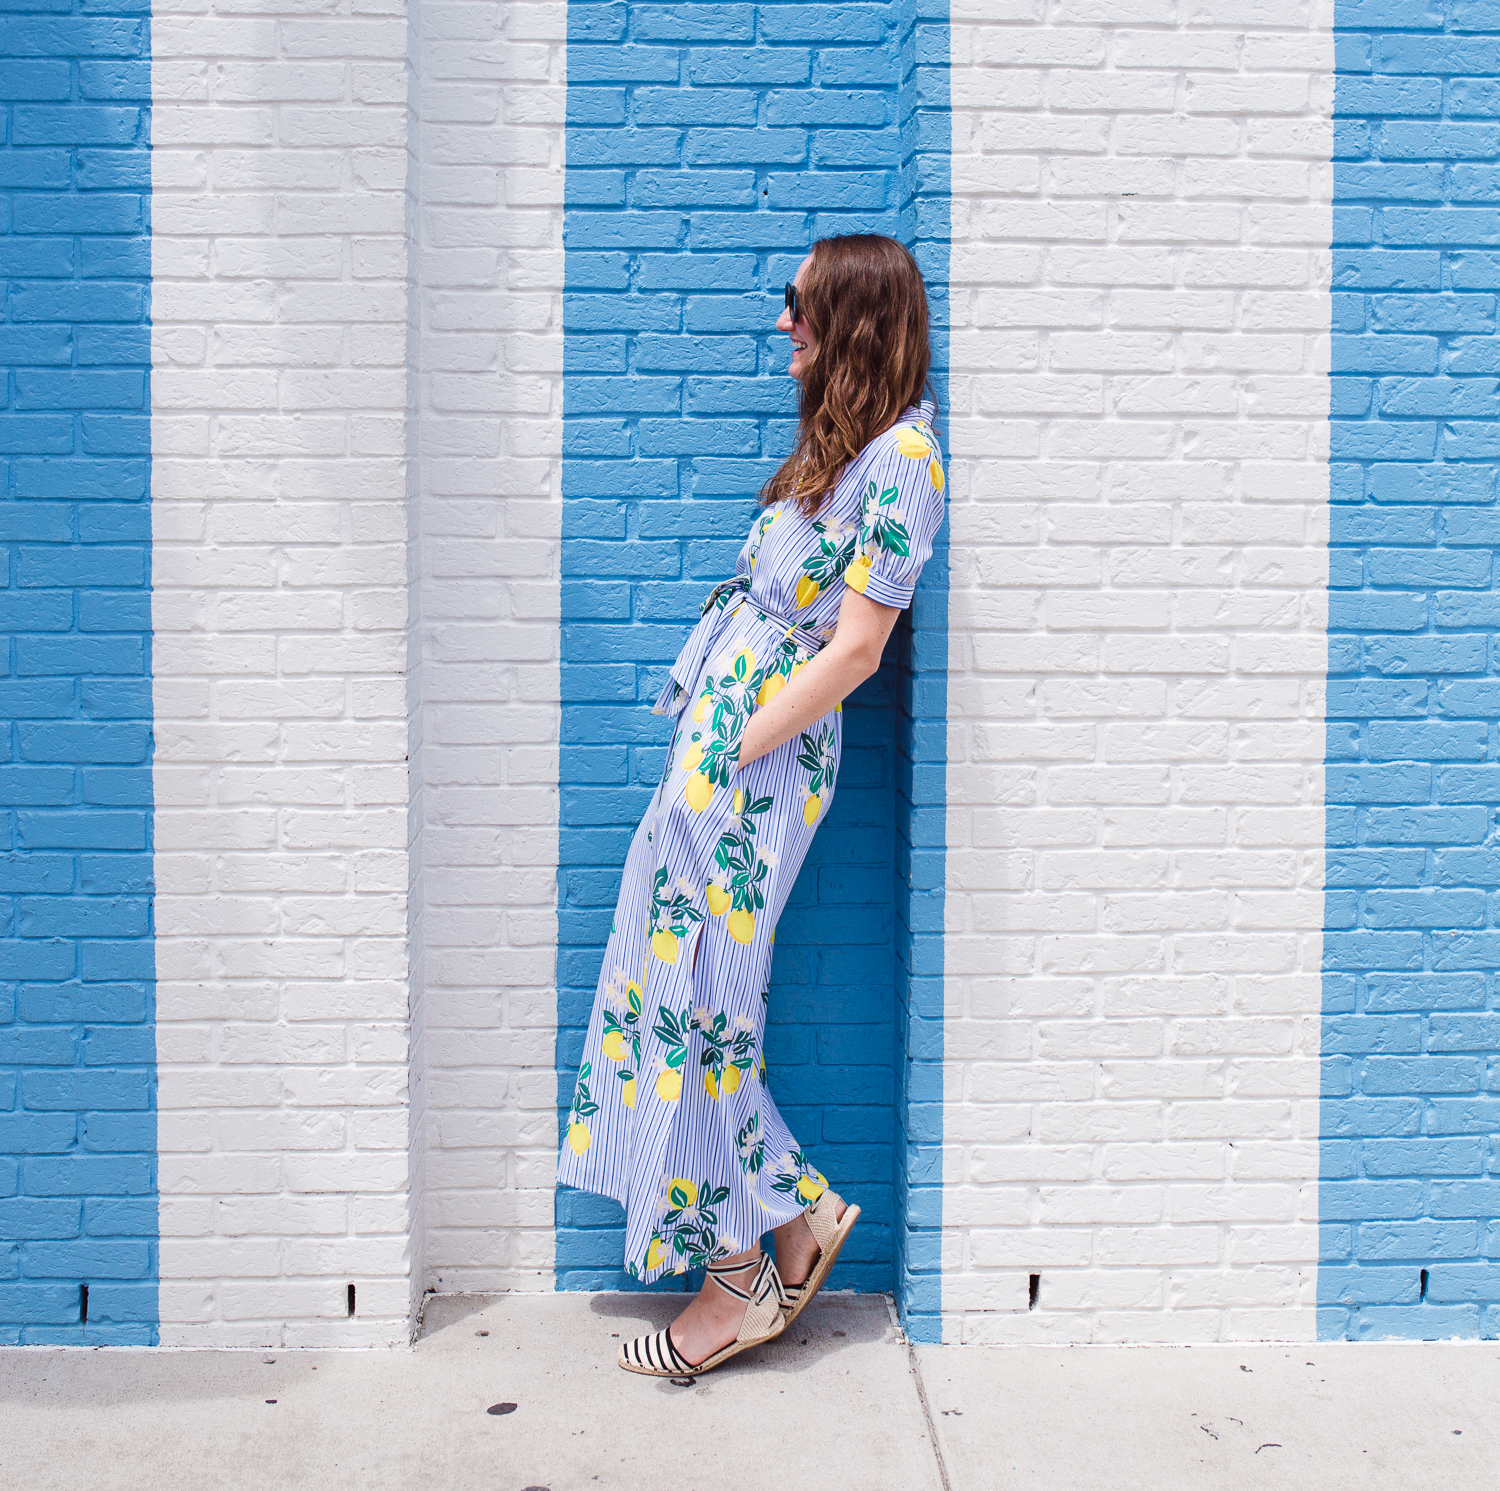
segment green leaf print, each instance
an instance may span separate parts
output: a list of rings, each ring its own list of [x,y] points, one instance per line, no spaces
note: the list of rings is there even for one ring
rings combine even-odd
[[[771,1182],[771,1190],[790,1199],[798,1199],[809,1204],[826,1188],[827,1181],[798,1147],[790,1151],[778,1162],[776,1173]]]
[[[853,559],[859,536],[858,530],[815,520],[812,526],[818,534],[818,549],[804,559],[802,565],[804,576],[796,583],[795,606],[801,610],[811,604],[822,591],[841,578]]]
[[[738,1090],[743,1074],[752,1069],[755,1061],[753,1029],[749,1020],[741,1015],[731,1027],[726,1012],[711,1013],[707,1009],[695,1012],[693,1023],[702,1035],[704,1048],[699,1062],[705,1069],[705,1088],[715,1101]]]
[[[876,548],[901,557],[910,556],[910,536],[901,519],[903,515],[898,511],[889,511],[900,496],[899,488],[893,486],[880,490],[872,479],[869,485],[864,503],[863,520],[860,531],[860,547],[871,559]]]
[[[588,1084],[588,1080],[592,1073],[591,1063],[585,1062],[581,1067],[571,1107],[571,1122],[591,1116],[598,1111],[598,1104],[592,1101]]]
[[[710,909],[717,915],[730,908],[753,913],[764,906],[763,887],[768,876],[769,864],[757,851],[754,841],[758,819],[774,805],[770,795],[746,801],[737,789],[738,812],[732,817],[715,847],[714,856],[719,873],[708,897]],[[721,899],[727,892],[728,902]]]
[[[606,1058],[623,1064],[614,1074],[620,1082],[628,1084],[635,1080],[640,1061],[640,1018],[642,1007],[642,994],[640,986],[629,978],[623,969],[616,968],[614,976],[606,988],[601,1048]],[[625,1102],[633,1107],[634,1094],[627,1086]]]
[[[751,714],[754,701],[766,677],[766,669],[756,666],[754,654],[748,647],[740,647],[725,672],[711,671],[707,676],[692,718],[696,723],[706,723],[708,729],[694,731],[681,763],[684,772],[692,773],[685,789],[689,804],[698,812],[707,806],[715,787],[729,787],[736,770],[740,738]]]
[[[591,1075],[591,1064],[585,1061],[581,1068],[570,1108],[567,1132],[567,1142],[575,1155],[581,1157],[588,1149],[592,1138],[586,1119],[598,1111],[598,1105],[592,1100],[588,1085],[588,1079]]]
[[[760,1130],[759,1112],[754,1112],[739,1130],[736,1137],[737,1153],[740,1164],[745,1173],[751,1175],[759,1174],[764,1162],[764,1140]]]
[[[780,516],[780,508],[773,508],[763,512],[754,525],[749,544],[749,567],[754,570],[765,535]]]
[[[833,731],[828,725],[822,725],[815,734],[801,733],[799,741],[798,763],[812,774],[808,784],[808,790],[812,795],[820,794],[826,784],[832,784],[836,768]]]
[[[661,1205],[664,1209],[658,1229],[659,1240],[667,1244],[680,1265],[678,1270],[699,1268],[721,1256],[729,1256],[741,1249],[738,1240],[718,1237],[719,1220],[716,1209],[730,1194],[728,1186],[715,1186],[706,1179],[696,1186],[686,1178],[667,1181]],[[647,1268],[654,1267],[651,1261],[657,1250],[648,1245]]]
[[[680,879],[669,887],[670,872],[664,864],[658,868],[654,876],[648,934],[653,952],[658,959],[667,963],[675,963],[678,955],[678,945],[691,926],[703,920],[703,913],[692,904],[691,888],[685,880]]]

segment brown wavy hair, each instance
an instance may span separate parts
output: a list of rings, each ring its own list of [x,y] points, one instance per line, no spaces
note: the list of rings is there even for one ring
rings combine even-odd
[[[928,303],[920,270],[910,251],[890,237],[862,234],[815,241],[799,298],[801,314],[817,338],[800,381],[798,438],[791,454],[761,490],[762,506],[790,499],[808,516],[814,515],[846,466],[877,436],[895,424],[905,409],[919,402],[927,387],[931,358]]]

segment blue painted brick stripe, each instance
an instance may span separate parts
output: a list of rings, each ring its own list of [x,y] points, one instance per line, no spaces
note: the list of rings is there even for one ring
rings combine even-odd
[[[911,3],[692,6],[631,1],[569,6],[564,354],[565,377],[557,1060],[560,1110],[565,1112],[628,840],[658,778],[669,730],[646,711],[709,586],[731,572],[761,485],[790,446],[797,416],[784,339],[772,332],[781,293],[813,239],[843,232],[886,232],[916,246],[946,322],[946,11],[921,25]],[[922,1279],[921,1309],[935,1319],[940,1176],[923,1160],[941,1141],[940,1084],[934,1100],[928,1063],[941,1057],[942,693],[925,674],[946,664],[946,562],[940,553],[923,574],[907,656],[924,674],[914,690],[892,660],[848,706],[841,787],[780,925],[765,1054],[783,1114],[824,1171],[859,1197],[866,1217],[840,1262],[836,1286],[893,1289],[900,1271]],[[556,1212],[558,1288],[620,1287],[619,1208],[565,1191]],[[922,1094],[923,1139],[896,1123],[907,1090]],[[939,103],[918,102],[920,84],[936,65],[944,73]],[[920,1020],[920,1064],[905,1060],[906,1025]],[[906,1217],[921,1216],[923,1242],[907,1246]],[[944,166],[916,183],[924,162],[938,153]]]
[[[1494,156],[1500,147],[1500,6],[1468,0],[1338,0],[1337,39],[1327,807],[1328,826],[1320,1179],[1319,1335],[1334,1338],[1500,1335],[1500,1278],[1492,1261],[1500,1244],[1500,1101],[1493,1077],[1500,1026],[1493,976],[1500,960],[1495,901],[1500,855],[1494,844],[1500,788],[1500,692],[1494,552],[1500,533],[1493,462],[1500,449],[1500,256]]]
[[[897,1098],[897,1214],[904,1222],[897,1235],[897,1297],[908,1336],[922,1343],[942,1340],[942,1247],[943,1201],[947,698],[949,565],[947,522],[943,523],[909,614],[909,645],[903,650],[898,742],[897,865],[896,869],[898,1040],[901,1077]],[[907,193],[903,201],[903,235],[921,264],[933,312],[933,377],[940,409],[948,410],[951,143],[949,5],[917,1],[913,28],[903,43],[902,157]]]
[[[0,604],[6,663],[0,681],[6,731],[0,769],[4,840],[0,847],[0,1343],[154,1344],[157,1332],[157,1235],[151,824],[149,404],[149,19],[141,6],[62,4],[0,18],[0,90],[7,128],[0,149],[0,363],[6,374],[0,424],[0,541],[7,559]],[[87,1325],[81,1319],[82,1284],[89,1285]]]

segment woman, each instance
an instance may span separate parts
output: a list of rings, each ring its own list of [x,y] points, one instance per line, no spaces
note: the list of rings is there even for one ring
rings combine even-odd
[[[860,1212],[836,1195],[796,1143],[766,1088],[762,1044],[775,925],[834,790],[841,750],[841,701],[876,670],[898,612],[907,605],[943,514],[943,479],[926,388],[930,359],[926,295],[915,259],[893,239],[864,235],[820,240],[798,270],[776,327],[791,337],[790,375],[800,381],[800,426],[794,451],[768,483],[733,578],[712,591],[655,707],[678,720],[662,781],[629,849],[558,1168],[561,1183],[615,1198],[627,1208],[626,1269],[642,1281],[704,1267],[705,1287],[670,1328],[621,1347],[619,1365],[655,1375],[693,1376],[782,1331],[821,1286]],[[775,1232],[775,1263],[760,1254],[759,1236]]]

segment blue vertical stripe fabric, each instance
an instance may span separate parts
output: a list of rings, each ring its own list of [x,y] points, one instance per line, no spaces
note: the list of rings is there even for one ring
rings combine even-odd
[[[0,17],[0,86],[8,128],[0,152],[0,239],[5,297],[0,342],[7,389],[0,425],[0,520],[7,566],[0,602],[5,638],[4,844],[0,859],[0,1343],[154,1344],[157,1333],[157,1220],[151,822],[149,403],[149,6],[124,0],[62,2]]]
[[[1500,538],[1495,462],[1500,452],[1500,166],[1500,3],[1483,0],[1338,0],[1334,212],[1326,906],[1320,1180],[1319,1334],[1326,1338],[1496,1336],[1500,1331],[1500,1036],[1496,815],[1500,792],[1500,655],[1493,551]]]
[[[908,3],[679,5],[631,2],[569,5],[563,486],[562,702],[557,1057],[560,1125],[564,1125],[629,839],[660,777],[669,729],[647,712],[709,586],[730,574],[760,486],[790,446],[796,412],[784,338],[771,332],[787,282],[815,238],[846,232],[888,232],[924,253],[924,240],[947,237],[931,228],[935,149],[918,93],[917,12]],[[942,964],[930,937],[941,839],[930,822],[940,770],[931,713],[913,733],[908,700],[929,711],[935,695],[924,669],[947,648],[931,645],[934,585],[947,582],[941,550],[922,577],[911,630],[877,677],[846,704],[841,788],[780,922],[765,1047],[776,1101],[819,1168],[858,1198],[866,1214],[833,1279],[836,1287],[894,1288],[913,1160],[903,1111],[912,940],[905,875],[895,862],[922,835],[923,970]],[[556,1207],[556,1274],[559,1288],[611,1288],[624,1282],[618,1206],[563,1190]],[[945,322],[946,248],[939,280],[923,258],[935,309]],[[904,814],[914,749],[923,822]],[[920,637],[924,675],[903,693],[898,658],[908,669]],[[923,1135],[941,1134],[940,1105],[924,1101]],[[923,990],[925,1052],[941,1026]],[[936,1184],[929,1150],[918,1188]]]

